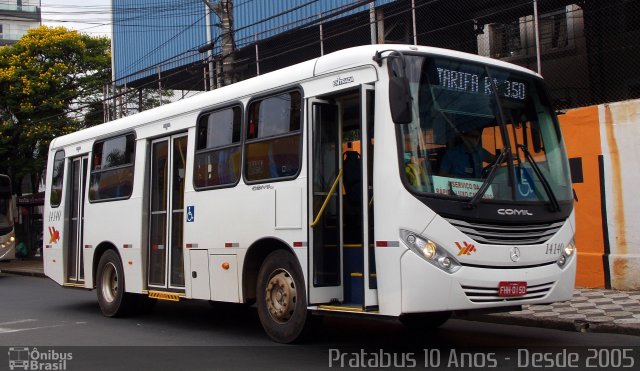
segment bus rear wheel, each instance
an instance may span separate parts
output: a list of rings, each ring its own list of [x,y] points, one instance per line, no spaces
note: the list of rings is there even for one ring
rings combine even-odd
[[[291,343],[300,339],[307,325],[307,303],[302,271],[294,256],[285,250],[277,250],[268,255],[260,269],[257,284],[257,305],[259,318],[265,331],[274,341],[282,343]]]
[[[101,257],[98,266],[96,279],[98,302],[103,315],[110,317],[115,317],[124,316],[130,313],[134,305],[135,297],[131,294],[127,294],[124,290],[125,286],[124,271],[118,254],[112,250],[107,250]]]

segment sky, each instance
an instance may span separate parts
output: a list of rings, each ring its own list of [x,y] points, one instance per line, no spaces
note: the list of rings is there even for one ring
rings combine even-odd
[[[111,0],[41,0],[42,24],[49,26],[62,26],[95,36],[107,36],[111,37],[111,16],[110,12]]]

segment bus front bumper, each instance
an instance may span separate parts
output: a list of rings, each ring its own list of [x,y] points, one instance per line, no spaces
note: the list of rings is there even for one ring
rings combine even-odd
[[[542,304],[570,300],[575,286],[576,256],[575,253],[561,269],[555,262],[540,266],[524,268],[476,267],[463,266],[453,274],[447,273],[426,262],[414,253],[408,251],[401,257],[402,301],[401,313],[414,313],[440,311],[469,310],[515,306],[527,304]],[[500,282],[526,282],[527,293],[519,296],[500,296],[499,291]]]

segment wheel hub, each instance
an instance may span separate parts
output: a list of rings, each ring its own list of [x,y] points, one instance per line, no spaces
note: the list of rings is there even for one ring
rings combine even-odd
[[[286,271],[281,269],[273,272],[269,281],[266,287],[266,293],[265,297],[268,310],[272,318],[278,322],[283,323],[289,320],[294,312],[297,298],[295,283],[291,275]]]
[[[118,278],[117,271],[113,263],[110,262],[105,265],[102,276],[102,292],[104,299],[110,303],[114,301],[117,296],[118,288]]]

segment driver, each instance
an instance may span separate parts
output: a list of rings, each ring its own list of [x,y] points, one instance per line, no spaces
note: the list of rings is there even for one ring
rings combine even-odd
[[[457,138],[456,143],[448,148],[443,157],[440,167],[440,174],[444,176],[463,178],[482,178],[483,162],[491,163],[495,160],[495,156],[482,147],[481,142],[482,131],[478,129],[473,129],[462,132]]]

